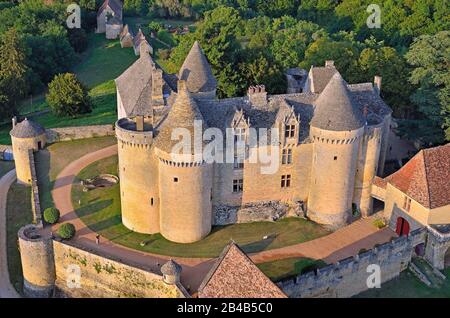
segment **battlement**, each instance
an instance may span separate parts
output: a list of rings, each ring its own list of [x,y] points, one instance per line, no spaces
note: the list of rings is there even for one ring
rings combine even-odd
[[[150,147],[153,141],[153,128],[151,124],[143,119],[122,118],[116,122],[116,136],[118,140],[122,145],[133,146],[139,146]]]

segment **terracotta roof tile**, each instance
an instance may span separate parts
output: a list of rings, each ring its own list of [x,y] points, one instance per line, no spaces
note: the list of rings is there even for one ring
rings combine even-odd
[[[286,296],[268,277],[264,275],[243,251],[232,241],[224,250],[218,260],[203,281],[199,289],[199,298],[285,298]]]

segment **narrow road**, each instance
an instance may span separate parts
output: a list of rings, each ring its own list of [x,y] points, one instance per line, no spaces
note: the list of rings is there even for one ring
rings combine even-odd
[[[159,267],[171,258],[175,260],[183,267],[181,279],[184,286],[190,287],[191,291],[196,291],[202,280],[214,263],[214,259],[200,258],[189,258],[171,257],[143,252],[128,248],[110,241],[102,236],[99,245],[96,244],[96,233],[89,229],[78,217],[72,204],[71,193],[72,185],[77,174],[83,169],[94,162],[117,154],[117,144],[88,154],[74,161],[64,168],[57,177],[52,192],[53,199],[56,207],[61,211],[61,217],[60,222],[72,222],[78,232],[71,242],[82,246],[102,255],[127,260],[139,266],[159,273]],[[321,259],[329,263],[357,254],[361,248],[370,249],[375,245],[389,241],[389,239],[396,234],[389,229],[378,230],[372,223],[371,218],[360,220],[329,235],[315,240],[286,247],[264,251],[249,255],[255,263],[265,262],[292,257],[306,257],[316,259]],[[57,226],[53,226],[52,231],[56,232]]]
[[[16,173],[15,168],[3,176],[0,180],[0,298],[18,298],[20,297],[10,282],[8,269],[7,256],[7,246],[6,242],[7,238],[6,229],[6,216],[7,196],[9,188],[16,179]]]

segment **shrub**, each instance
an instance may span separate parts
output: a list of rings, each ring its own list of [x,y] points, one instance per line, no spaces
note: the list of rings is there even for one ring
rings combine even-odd
[[[60,211],[57,209],[53,207],[52,207],[44,210],[44,218],[45,222],[50,223],[48,224],[53,224],[57,223],[60,217]]]
[[[77,78],[75,74],[69,73],[56,75],[52,81],[48,86],[49,90],[46,96],[46,100],[54,114],[58,116],[71,116],[73,117],[79,114],[87,113],[91,112],[92,106],[91,100],[88,94],[88,90]]]
[[[61,225],[58,230],[58,234],[61,238],[66,239],[71,239],[75,234],[75,227],[73,224],[69,223],[65,223]]]
[[[386,227],[386,222],[382,219],[377,219],[373,221],[373,225],[377,227],[378,229],[382,229],[382,228]]]

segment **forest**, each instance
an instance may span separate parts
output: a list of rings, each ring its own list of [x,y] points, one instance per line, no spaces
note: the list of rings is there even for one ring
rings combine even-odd
[[[193,32],[175,37],[177,45],[168,52],[164,52],[166,71],[176,73],[194,41],[199,40],[209,60],[219,84],[218,93],[220,97],[242,96],[249,85],[264,84],[270,93],[284,93],[286,86],[284,72],[287,68],[300,67],[308,70],[312,65],[321,66],[325,60],[332,60],[348,83],[372,81],[375,74],[383,77],[382,97],[390,105],[399,124],[399,131],[406,138],[420,142],[425,147],[450,141],[450,8],[446,0],[387,0],[379,2],[381,28],[369,28],[366,23],[370,13],[366,9],[373,1],[357,0],[124,0],[124,12],[126,16],[145,16],[157,19],[187,19],[196,21]],[[83,11],[82,29],[70,30],[65,27],[65,6],[63,1],[52,1],[50,5],[38,0],[27,0],[19,2],[0,2],[0,117],[5,118],[16,112],[18,101],[31,92],[44,89],[54,76],[67,71],[77,63],[78,56],[86,47],[86,34],[95,28],[95,10],[101,3],[90,0],[78,1]]]

